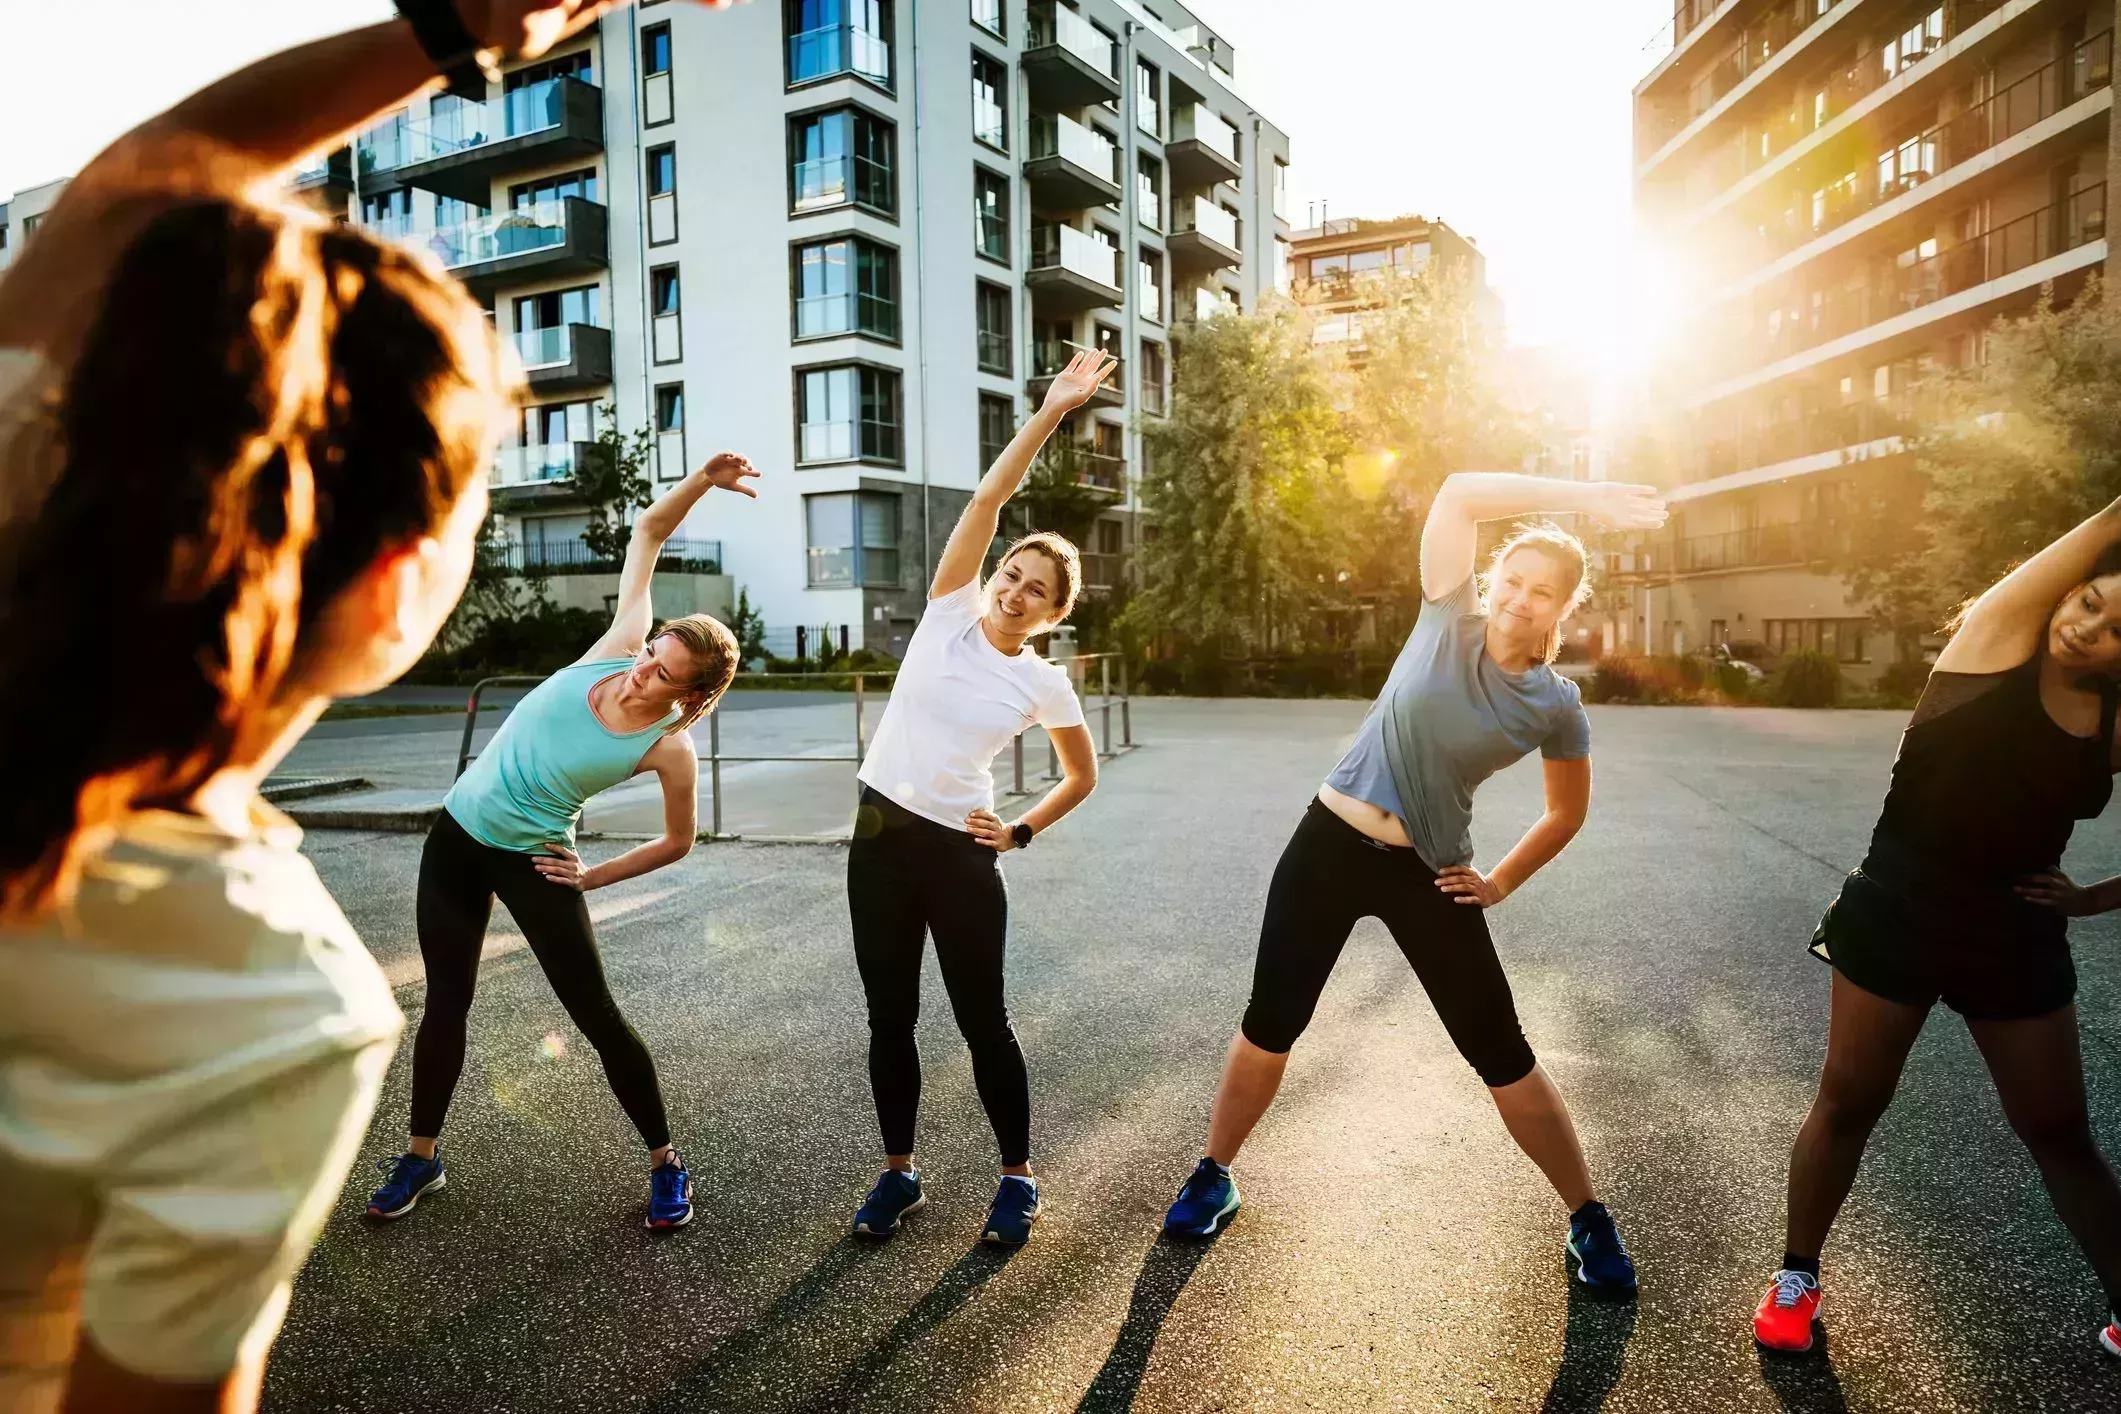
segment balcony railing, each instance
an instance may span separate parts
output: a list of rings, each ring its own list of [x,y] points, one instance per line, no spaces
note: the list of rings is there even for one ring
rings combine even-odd
[[[1671,562],[1679,574],[1809,563],[1845,550],[1849,539],[1848,527],[1821,518],[1760,526],[1716,534],[1680,538]]]
[[[468,222],[437,229],[427,241],[448,268],[456,269],[564,245],[568,235],[568,211],[566,201],[553,201],[494,214]]]
[[[1137,220],[1144,226],[1153,230],[1161,230],[1163,226],[1162,195],[1144,180],[1137,183],[1136,200]]]
[[[1180,202],[1176,208],[1174,233],[1194,231],[1233,250],[1239,249],[1238,219],[1218,204],[1204,197],[1195,196],[1190,202]]]
[[[1028,49],[1058,45],[1108,77],[1117,78],[1113,41],[1075,11],[1059,3],[1031,12]]]
[[[410,155],[411,127],[401,116],[395,120],[383,123],[357,136],[354,147],[357,170],[363,173],[377,173],[391,171],[417,160]]]
[[[621,568],[620,561],[597,555],[579,538],[534,544],[508,542],[500,557],[504,568],[510,572],[613,573]],[[661,546],[655,568],[663,573],[680,572],[720,574],[723,561],[723,542],[711,540],[669,540]]]
[[[1117,248],[1070,226],[1047,223],[1033,228],[1030,270],[1059,269],[1070,272],[1116,290],[1120,288]]]
[[[1123,457],[1095,451],[1086,447],[1075,452],[1074,459],[1078,485],[1117,494],[1124,494],[1126,465]]]
[[[1118,148],[1097,132],[1063,115],[1034,115],[1031,126],[1031,159],[1057,156],[1114,185],[1118,184]]]
[[[1725,375],[1780,359],[1961,293],[2105,237],[2105,183],[2083,188],[2055,205],[2037,210],[1995,229],[1924,258],[1876,264],[1867,281],[1794,294],[1774,312],[1791,314],[1739,341],[1723,364]]]
[[[1671,16],[1654,31],[1642,48],[1646,61],[1653,66],[1679,45],[1718,9],[1722,0],[1679,0]]]
[[[549,444],[504,447],[499,450],[490,485],[497,487],[510,487],[547,485],[566,481],[574,478],[581,453],[592,444],[577,442],[562,442]]]
[[[983,329],[978,331],[976,337],[978,365],[982,371],[1006,374],[1010,371],[1012,360],[1012,340],[1008,333]]]
[[[565,323],[551,327],[518,329],[513,337],[523,366],[527,370],[566,364],[573,356],[572,326]]]
[[[1805,201],[1785,209],[1779,220],[1761,228],[1760,260],[1774,259],[1961,165],[2111,83],[2112,33],[2109,29],[2082,42],[2066,58],[2055,60],[2008,86],[1984,102],[1877,155],[1874,181],[1869,167],[1861,166]]]
[[[1034,341],[1031,347],[1031,379],[1035,380],[1055,377],[1065,370],[1070,362],[1077,354],[1088,351],[1087,346],[1066,340],[1047,339]],[[1114,370],[1101,387],[1100,392],[1112,392],[1124,387],[1124,360],[1116,360]]]
[[[1646,148],[1659,147],[1797,40],[1818,18],[1849,0],[1782,0],[1744,26],[1730,55],[1694,80],[1684,94],[1677,94],[1645,125]],[[1668,25],[1660,29],[1645,48],[1653,66],[1712,15],[1722,0],[1682,0]]]
[[[1225,157],[1236,160],[1237,130],[1212,110],[1200,103],[1193,103],[1176,110],[1172,142],[1196,140]]]
[[[551,78],[492,99],[437,106],[428,124],[409,126],[406,165],[465,152],[505,139],[527,136],[559,127],[564,119],[563,90],[568,78]]]
[[[1141,406],[1145,412],[1158,416],[1164,416],[1168,407],[1167,396],[1160,372],[1153,375],[1145,369],[1141,389]]]
[[[1161,323],[1163,317],[1161,288],[1157,275],[1152,271],[1138,271],[1137,286],[1137,307],[1141,318],[1152,323]]]
[[[797,338],[814,338],[859,332],[896,340],[899,332],[898,311],[895,299],[852,289],[832,293],[803,296],[796,300]]]
[[[850,72],[886,87],[891,83],[891,54],[888,39],[850,21],[789,35],[788,48],[791,83],[806,83]]]
[[[1125,582],[1127,556],[1115,553],[1083,552],[1080,557],[1083,575],[1083,587],[1087,590],[1109,590]]]
[[[855,202],[883,209],[890,205],[891,169],[889,165],[871,158],[854,154],[841,154],[795,163],[794,168],[794,209],[799,212]]]
[[[1161,107],[1157,96],[1137,89],[1135,105],[1137,129],[1151,138],[1161,137]]]
[[[1756,424],[1734,434],[1698,438],[1681,469],[1682,482],[1698,482],[1824,453],[1845,451],[1909,433],[1915,424],[1916,392],[1909,391],[1813,409],[1798,416]]]
[[[1221,314],[1235,312],[1236,306],[1234,299],[1219,288],[1203,285],[1194,288],[1193,315],[1196,320],[1204,320]]]
[[[364,228],[379,240],[389,242],[413,242],[419,233],[413,217],[409,212],[390,214],[364,222]]]

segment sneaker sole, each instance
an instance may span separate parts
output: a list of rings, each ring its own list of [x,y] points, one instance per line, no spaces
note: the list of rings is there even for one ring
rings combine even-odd
[[[1589,1292],[1602,1298],[1621,1301],[1634,1299],[1638,1294],[1638,1284],[1632,1283],[1622,1285],[1595,1281],[1588,1276],[1581,1256],[1572,1238],[1565,1241],[1565,1255],[1575,1262],[1574,1280],[1585,1286]]]
[[[1170,1235],[1194,1239],[1205,1239],[1213,1236],[1227,1224],[1228,1219],[1234,1216],[1241,1207],[1240,1198],[1234,1191],[1231,1200],[1207,1221],[1204,1227],[1187,1228],[1174,1225],[1167,1221],[1163,1230]]]
[[[2116,1357],[2121,1357],[2121,1342],[2115,1341],[2111,1327],[2101,1329],[2098,1342],[2107,1353]]]
[[[999,1233],[991,1229],[984,1232],[981,1238],[982,1243],[990,1245],[1007,1246],[1022,1246],[1027,1243],[1029,1234],[1028,1229],[1025,1238],[1012,1240],[1003,1238]],[[1042,1213],[1042,1205],[1032,1208],[1026,1219],[1029,1224],[1036,1224]]]
[[[896,1233],[901,1225],[905,1216],[919,1210],[925,1206],[926,1197],[924,1192],[920,1197],[900,1211],[899,1217],[890,1227],[878,1230],[858,1220],[855,1224],[853,1230],[854,1235],[873,1238],[879,1240],[888,1238]]]
[[[385,1211],[370,1207],[365,1211],[368,1217],[385,1221],[394,1220],[411,1211],[428,1192],[445,1188],[447,1183],[446,1173],[438,1173],[434,1179],[413,1192],[405,1204],[395,1210]]]

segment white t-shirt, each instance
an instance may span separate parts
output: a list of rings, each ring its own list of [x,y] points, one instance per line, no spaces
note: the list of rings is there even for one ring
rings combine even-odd
[[[1066,671],[1025,648],[1012,657],[993,647],[980,627],[984,599],[977,580],[929,603],[912,637],[859,779],[910,811],[961,831],[971,810],[993,810],[992,761],[1011,740],[1033,724],[1052,729],[1083,725],[1084,715]]]
[[[0,1410],[56,1410],[81,1330],[119,1366],[163,1380],[213,1381],[262,1352],[278,1332],[294,1277],[340,1191],[370,1118],[403,1021],[387,982],[298,848],[300,830],[262,805],[250,836],[233,838],[197,817],[155,812],[137,818],[91,860],[67,921],[0,931]]]

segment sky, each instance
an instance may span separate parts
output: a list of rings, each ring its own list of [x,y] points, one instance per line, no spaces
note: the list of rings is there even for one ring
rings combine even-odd
[[[1633,360],[1645,340],[1643,311],[1657,281],[1631,238],[1631,91],[1657,56],[1647,45],[1671,10],[1671,0],[1349,0],[1194,0],[1195,12],[1235,48],[1238,93],[1291,139],[1290,216],[1300,227],[1315,202],[1334,217],[1418,215],[1442,219],[1482,247],[1515,343],[1557,345],[1590,360]],[[0,86],[0,196],[74,171],[110,139],[226,71],[294,42],[387,16],[388,0],[107,0],[97,5],[11,5],[9,82]],[[90,54],[95,81],[81,81]]]

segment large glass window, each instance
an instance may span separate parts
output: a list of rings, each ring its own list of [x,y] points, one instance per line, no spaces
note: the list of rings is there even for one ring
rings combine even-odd
[[[812,587],[897,587],[899,583],[899,496],[883,492],[847,492],[805,497],[808,582]]]
[[[849,204],[861,205],[888,215],[895,213],[895,130],[892,124],[859,109],[851,108],[796,117],[790,123],[791,209],[799,213]]]
[[[595,440],[596,404],[594,400],[577,401],[539,405],[523,409],[523,443],[528,446],[547,446]]]
[[[1165,369],[1164,346],[1157,341],[1145,339],[1140,342],[1140,370],[1142,403],[1145,411],[1161,416],[1166,412]]]
[[[980,254],[1005,263],[1009,260],[1009,180],[982,167],[975,167],[975,249]]]
[[[793,86],[851,73],[887,88],[892,84],[892,0],[785,0],[784,16],[787,35],[789,82]]]
[[[595,84],[593,54],[588,48],[530,65],[505,74],[503,80],[504,93],[513,93],[556,78],[568,77]]]
[[[601,202],[597,174],[591,169],[543,178],[510,187],[510,208],[519,211],[575,196],[593,202]]]
[[[672,265],[655,268],[651,273],[651,313],[656,316],[679,314],[681,292],[678,266]]]
[[[664,145],[650,150],[647,155],[647,176],[648,192],[651,197],[667,195],[675,193],[677,172],[674,145]]]
[[[856,333],[892,340],[899,338],[896,251],[854,236],[803,244],[794,247],[794,274],[795,336],[801,339]]]
[[[1003,65],[976,50],[972,57],[973,134],[976,139],[999,150],[1007,151],[1007,75]]]
[[[410,189],[401,187],[389,191],[362,196],[361,224],[383,240],[401,239],[411,234],[413,229],[413,215]]]
[[[970,9],[973,22],[998,37],[1006,37],[1003,0],[971,0]]]
[[[515,304],[515,326],[518,330],[554,328],[574,324],[603,327],[601,287],[594,285],[516,298]]]
[[[901,380],[898,372],[866,366],[850,365],[800,370],[798,376],[799,463],[810,464],[859,459],[897,464],[902,461],[900,404]]]
[[[670,24],[666,22],[649,27],[642,32],[643,60],[643,73],[648,76],[670,73],[672,65],[672,54]]]
[[[1164,315],[1162,294],[1163,276],[1162,254],[1149,246],[1138,247],[1137,278],[1137,309],[1142,320],[1162,324]]]
[[[1013,371],[1013,344],[1011,334],[1011,298],[1007,288],[979,280],[976,291],[977,353],[978,366],[983,371],[1006,375]]]
[[[1153,230],[1163,230],[1162,206],[1163,175],[1161,161],[1146,152],[1138,152],[1137,157],[1136,190],[1137,215],[1141,224]]]
[[[1159,136],[1161,132],[1161,84],[1159,70],[1147,61],[1137,59],[1135,107],[1137,128],[1151,136]]]
[[[978,400],[978,436],[981,467],[990,467],[999,457],[1013,437],[1015,430],[1015,407],[1012,397],[981,393]]]

